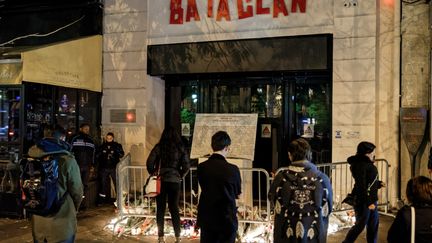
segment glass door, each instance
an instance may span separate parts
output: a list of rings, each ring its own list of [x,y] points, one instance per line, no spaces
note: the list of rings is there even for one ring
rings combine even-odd
[[[330,85],[312,77],[307,79],[296,79],[295,94],[296,99],[295,104],[295,115],[296,125],[295,132],[297,136],[305,138],[311,144],[313,155],[313,162],[317,164],[331,162],[331,141],[330,137],[331,131],[331,94]]]
[[[246,79],[214,80],[184,81],[178,86],[173,85],[168,88],[167,99],[167,124],[181,128],[182,135],[191,146],[195,117],[196,113],[258,113],[258,123],[256,149],[254,161],[254,167],[265,168],[270,171],[277,169],[281,158],[280,153],[282,141],[284,133],[284,121],[283,110],[285,86],[281,79],[263,78],[250,80]]]
[[[256,137],[255,154],[253,166],[257,168],[263,168],[270,172],[275,172],[278,168],[289,164],[286,147],[290,140],[299,137],[303,137],[311,143],[314,153],[314,162],[319,163],[330,162],[331,152],[331,142],[329,137],[331,129],[331,87],[328,77],[282,77],[278,78],[270,77],[262,77],[258,78],[247,77],[241,78],[185,80],[167,80],[166,109],[166,124],[180,128],[183,137],[191,146],[196,113],[258,113],[258,119]]]

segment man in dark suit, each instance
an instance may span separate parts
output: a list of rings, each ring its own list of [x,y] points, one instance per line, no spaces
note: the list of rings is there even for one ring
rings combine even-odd
[[[200,196],[198,208],[197,224],[201,228],[200,243],[217,243],[222,242],[231,243],[235,242],[236,234],[238,226],[236,200],[241,193],[241,180],[239,168],[235,165],[228,163],[226,159],[231,142],[229,135],[224,131],[220,131],[213,134],[211,145],[214,152],[208,160],[198,165],[198,180],[202,191]]]

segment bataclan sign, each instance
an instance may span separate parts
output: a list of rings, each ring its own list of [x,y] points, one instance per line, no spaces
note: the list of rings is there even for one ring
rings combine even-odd
[[[290,6],[283,0],[238,0],[234,1],[224,0],[207,0],[207,13],[200,13],[197,6],[196,0],[170,0],[170,17],[169,24],[183,24],[184,22],[197,21],[201,21],[201,15],[205,14],[209,18],[214,18],[218,21],[231,21],[231,19],[242,19],[251,18],[257,15],[272,15],[273,18],[277,18],[280,16],[289,16],[288,8],[293,13],[298,13],[296,12],[305,13],[306,11],[306,0],[292,0]],[[236,16],[231,16],[236,12],[231,10],[237,8]]]

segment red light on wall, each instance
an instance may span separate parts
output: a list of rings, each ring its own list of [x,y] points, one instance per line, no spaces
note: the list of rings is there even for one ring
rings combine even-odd
[[[127,112],[126,115],[126,120],[129,122],[135,122],[136,120],[135,113],[133,112]]]
[[[389,6],[394,6],[394,0],[383,0],[384,5]]]
[[[113,123],[135,123],[136,121],[136,109],[111,109],[110,112],[110,121]]]

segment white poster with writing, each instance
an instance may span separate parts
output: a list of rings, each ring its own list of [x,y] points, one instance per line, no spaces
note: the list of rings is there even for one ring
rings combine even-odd
[[[235,158],[247,159],[252,161],[254,157],[255,145],[257,129],[257,124],[258,114],[214,114],[197,114],[196,116],[192,142],[191,158],[200,158],[212,154],[211,142],[211,138],[217,131],[225,131],[229,134],[231,141],[230,151],[228,157]]]

